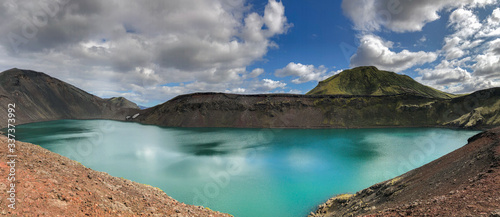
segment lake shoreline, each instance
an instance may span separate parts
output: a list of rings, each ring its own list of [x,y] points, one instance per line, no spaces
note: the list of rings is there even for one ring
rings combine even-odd
[[[333,193],[341,193],[345,191],[356,191],[429,162],[464,145],[467,139],[478,131],[466,131],[438,128],[431,129],[427,128],[359,129],[291,129],[179,128],[168,128],[120,121],[98,120],[63,120],[50,123],[36,123],[18,126],[18,139],[40,145],[47,149],[80,162],[84,165],[99,171],[105,171],[116,177],[124,177],[142,183],[147,183],[165,190],[169,195],[183,202],[206,206],[240,216],[303,216]],[[227,174],[231,174],[231,186],[242,186],[226,188],[221,184],[220,194],[215,200],[205,204],[194,201],[192,190],[197,189],[204,192],[203,187],[210,183],[215,184],[222,182],[206,180],[213,174]],[[437,145],[431,155],[426,155],[421,163],[412,162],[411,167],[398,173],[401,158],[408,159],[408,153],[422,150],[417,141],[427,141]],[[244,159],[235,163],[246,169],[241,174],[224,170],[226,164],[235,165],[233,159]],[[91,152],[76,152],[80,142],[99,142],[93,146]],[[287,212],[268,214],[276,211],[272,206],[278,199]],[[239,212],[257,206],[266,212]],[[364,181],[354,180],[348,184],[352,175]],[[340,181],[332,188],[332,179]],[[314,191],[310,186],[315,186],[323,191]],[[299,205],[292,201],[302,201]],[[276,180],[269,184],[268,179]],[[258,156],[252,159],[246,156]],[[211,197],[209,193],[201,195]]]
[[[0,204],[0,213],[4,215],[16,215],[23,216],[27,215],[76,216],[90,215],[94,216],[115,215],[147,215],[192,216],[207,216],[228,217],[232,215],[225,214],[202,207],[184,204],[170,197],[160,189],[121,178],[114,177],[104,172],[100,172],[84,167],[80,163],[36,145],[17,141],[16,146],[17,160],[16,169],[16,209],[8,208],[6,192],[9,184],[7,179],[0,179],[0,188],[3,192]],[[8,174],[9,167],[6,155],[0,155],[0,171],[4,174]],[[7,137],[0,135],[0,149],[1,153],[7,153]]]
[[[351,195],[340,195],[330,198],[326,203],[320,204],[315,212],[311,212],[310,217],[327,216],[400,216],[412,215],[416,216],[427,215],[451,216],[460,213],[465,216],[477,216],[482,215],[496,216],[500,215],[500,199],[500,187],[498,183],[500,179],[500,127],[477,134],[470,138],[467,145],[440,158],[430,163],[389,180],[374,185]]]
[[[65,120],[78,120],[87,121],[100,120],[107,121],[105,120],[127,123],[134,123],[147,126],[155,126],[165,128],[175,128],[196,129],[203,128],[226,129],[278,129],[276,130],[285,129],[321,129],[379,129],[402,128],[439,128],[443,129],[464,130],[472,130],[485,131],[493,129],[499,126],[491,126],[475,128],[466,128],[458,126],[431,125],[410,125],[404,126],[400,125],[382,126],[377,126],[355,127],[339,127],[335,126],[327,127],[322,126],[314,127],[278,127],[215,127],[187,127],[179,126],[181,127],[168,126],[164,126],[156,124],[151,124],[132,121],[128,120],[110,119],[104,119],[97,118],[93,119],[59,119],[28,122],[17,125],[19,126],[28,124],[49,122]],[[6,134],[2,131],[0,131],[0,135]],[[2,128],[1,130],[6,128]]]

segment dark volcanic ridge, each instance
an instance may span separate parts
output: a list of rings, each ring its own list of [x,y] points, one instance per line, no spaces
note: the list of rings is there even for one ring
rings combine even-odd
[[[383,127],[439,127],[484,129],[500,126],[500,87],[476,92],[465,96],[446,99],[429,97],[407,93],[388,95],[314,95],[268,94],[244,95],[217,93],[198,93],[179,96],[163,104],[141,111],[139,116],[134,120],[142,123],[173,127],[218,127],[261,128],[360,128]]]
[[[463,147],[432,162],[393,179],[376,184],[353,195],[346,194],[337,196],[330,199],[325,203],[319,206],[318,210],[309,216],[500,216],[500,128],[496,128],[477,135],[469,139],[469,143]]]
[[[103,99],[88,93],[74,86],[40,72],[16,69],[12,69],[0,73],[0,104],[6,106],[11,103],[16,103],[16,124],[20,124],[44,121],[64,119],[105,119],[124,120],[125,115],[138,111],[139,107],[133,103],[122,97],[107,99]],[[7,108],[0,110],[0,128],[6,127],[7,123]]]

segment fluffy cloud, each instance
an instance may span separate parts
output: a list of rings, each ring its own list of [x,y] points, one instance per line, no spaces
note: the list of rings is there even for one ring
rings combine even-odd
[[[434,86],[439,85],[449,85],[461,82],[465,82],[471,78],[471,74],[466,70],[460,67],[462,64],[455,61],[450,61],[444,60],[438,65],[432,69],[416,69],[422,77],[420,79],[426,83]]]
[[[278,77],[284,77],[288,76],[299,77],[291,81],[296,84],[298,84],[307,82],[312,81],[322,81],[338,72],[332,72],[328,73],[328,69],[322,65],[316,68],[314,65],[305,65],[298,63],[290,62],[287,66],[281,69],[276,70],[274,74]]]
[[[445,44],[442,49],[447,60],[460,58],[468,54],[469,54],[469,50],[478,46],[482,44],[485,41],[480,39],[472,41],[473,40],[468,40],[461,38],[457,36],[449,36],[444,39],[445,43]]]
[[[500,10],[496,8],[488,18],[480,22],[473,10],[458,8],[450,14],[449,26],[456,31],[445,38],[445,44],[442,49],[445,59],[433,69],[423,69],[419,70],[423,82],[440,89],[452,92],[469,92],[492,87],[500,85],[500,39],[495,39],[495,29],[500,26],[496,21],[500,19]]]
[[[500,9],[496,8],[491,14],[481,21],[478,8],[500,3],[496,0],[462,0],[454,1],[448,0],[396,1],[392,0],[380,1],[364,0],[362,5],[358,0],[351,1],[343,0],[343,10],[353,21],[356,28],[361,31],[360,44],[355,55],[351,57],[351,66],[374,65],[380,68],[399,72],[420,65],[428,63],[432,65],[434,61],[439,60],[438,64],[430,68],[416,69],[420,76],[415,79],[423,83],[445,91],[457,93],[469,92],[500,85],[500,39],[494,38],[500,35]],[[375,31],[389,30],[396,32],[402,32],[421,31],[426,23],[439,19],[439,13],[443,10],[450,10],[450,15],[448,21],[448,28],[452,33],[444,37],[444,44],[441,50],[434,52],[413,52],[406,50],[395,52],[394,43],[374,35]]]
[[[467,69],[463,68],[465,61],[450,61],[444,60],[434,68],[420,69],[416,69],[422,77],[417,77],[416,80],[422,83],[447,92],[456,93],[467,93],[482,89],[492,88],[493,87],[500,84],[500,83],[487,79],[483,77],[474,77]]]
[[[258,91],[263,91],[265,92],[279,88],[286,88],[284,87],[288,84],[279,81],[275,81],[270,79],[262,79],[263,83],[258,84],[253,87]]]
[[[437,57],[437,54],[430,52],[425,52],[421,51],[417,52],[413,52],[406,50],[396,53],[390,49],[393,48],[394,42],[386,41],[379,37],[374,35],[365,35],[360,39],[361,43],[356,53],[351,58],[351,67],[362,66],[375,66],[381,69],[399,72],[417,65],[435,61]]]
[[[475,61],[476,62],[473,66],[474,71],[474,75],[479,76],[485,76],[489,78],[500,78],[500,39],[496,39],[488,43],[488,49],[482,54],[476,56]]]
[[[481,39],[473,39],[476,34],[483,28],[483,24],[479,20],[476,14],[470,9],[458,8],[451,13],[449,19],[448,26],[454,30],[454,33],[444,38],[445,44],[442,49],[447,60],[455,59],[460,58],[469,54],[471,49],[476,47],[482,44],[485,41]]]
[[[363,31],[379,31],[383,27],[396,32],[421,31],[425,24],[436,20],[440,18],[438,12],[447,9],[455,8],[466,5],[469,7],[481,7],[490,4],[494,4],[498,0],[422,0],[416,1],[394,0],[342,0],[342,6],[344,13],[354,22],[356,29]]]
[[[477,36],[480,37],[496,37],[500,36],[500,8],[496,8],[488,18],[487,20],[484,24],[483,29],[479,32]]]
[[[455,31],[455,33],[451,35],[457,37],[461,38],[466,39],[472,36],[479,30],[482,28],[482,24],[479,21],[478,17],[474,14],[472,10],[461,8],[454,10],[451,14],[449,20],[449,24]]]
[[[418,69],[417,70],[422,77],[416,78],[423,83],[448,92],[457,93],[465,93],[483,89],[495,87],[500,85],[500,38],[489,42],[484,46],[489,48],[482,51],[482,54],[449,60],[444,60],[434,68]]]
[[[259,76],[264,73],[264,69],[260,68],[257,68],[253,70],[252,71],[250,74],[249,73],[247,77],[252,78],[254,78]]]
[[[108,1],[90,0],[82,1],[60,0],[51,0],[36,2],[32,0],[8,0],[0,6],[0,34],[7,37],[0,37],[1,66],[7,68],[13,67],[34,69],[46,72],[64,80],[71,80],[76,86],[102,93],[120,92],[133,89],[143,96],[151,85],[161,86],[170,83],[188,83],[201,85],[197,88],[192,85],[181,86],[167,91],[172,93],[189,92],[197,90],[216,90],[221,91],[234,89],[242,80],[254,78],[261,74],[262,70],[247,72],[246,67],[252,63],[262,59],[269,49],[276,46],[272,38],[280,34],[284,34],[291,25],[287,21],[283,4],[275,0],[270,0],[263,11],[256,11],[243,0],[208,0],[204,1],[190,0],[152,0],[147,3],[129,0],[112,0]],[[98,83],[104,86],[97,87],[92,83]]]

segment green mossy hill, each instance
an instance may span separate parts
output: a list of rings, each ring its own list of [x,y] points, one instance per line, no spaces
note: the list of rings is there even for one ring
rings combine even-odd
[[[373,66],[363,66],[344,71],[325,80],[320,82],[315,88],[307,93],[307,95],[366,95],[377,96],[386,95],[409,94],[433,98],[449,99],[455,97],[455,95],[443,92],[421,84],[417,82],[408,76],[397,74],[393,72],[385,71],[380,70]]]

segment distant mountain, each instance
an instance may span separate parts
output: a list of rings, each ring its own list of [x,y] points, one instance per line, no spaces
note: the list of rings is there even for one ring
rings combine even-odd
[[[138,106],[123,98],[103,99],[88,93],[74,86],[43,73],[27,70],[16,69],[14,68],[0,73],[0,103],[4,108],[0,110],[0,127],[5,127],[7,123],[7,106],[10,102],[16,104],[15,114],[16,124],[62,119],[115,119],[124,120],[128,114],[139,110]]]
[[[122,97],[103,99],[88,93],[74,86],[42,73],[28,70],[13,69],[0,73],[0,105],[5,106],[0,111],[0,127],[6,127],[8,116],[6,106],[10,103],[16,103],[16,124],[63,119],[104,119],[125,120],[171,127],[242,127],[265,128],[348,128],[371,127],[431,127],[442,126],[464,128],[476,128],[480,129],[500,126],[500,88],[494,88],[460,96],[447,94],[419,84],[410,78],[390,72],[379,71],[372,67],[362,67],[341,73],[323,82],[324,86],[341,81],[336,87],[343,94],[330,94],[313,95],[271,94],[243,95],[216,93],[197,93],[179,96],[158,106],[141,110],[137,105]],[[360,87],[363,91],[357,91],[350,86]],[[373,78],[376,82],[369,81]]]
[[[140,105],[138,105],[138,107],[142,110],[149,108],[151,108],[146,106]]]
[[[122,108],[140,109],[141,109],[140,106],[139,106],[136,104],[123,97],[113,97],[107,100],[109,103],[115,106]]]
[[[320,82],[315,88],[307,93],[307,95],[370,95],[374,96],[402,94],[411,94],[423,96],[425,97],[449,99],[455,97],[455,95],[443,92],[421,84],[412,79],[411,77],[394,73],[395,72],[382,71],[373,66],[363,66],[344,71],[325,80]]]

